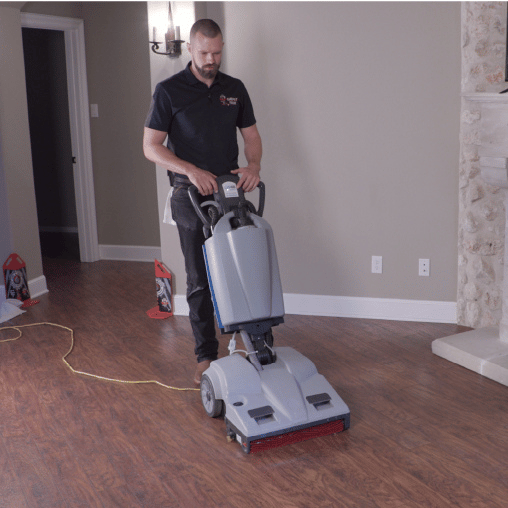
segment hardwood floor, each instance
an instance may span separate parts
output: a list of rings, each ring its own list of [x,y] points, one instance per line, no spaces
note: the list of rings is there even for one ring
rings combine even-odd
[[[0,343],[0,508],[104,507],[172,507],[508,507],[508,388],[431,354],[431,340],[466,330],[454,325],[297,316],[286,316],[286,322],[274,330],[276,345],[290,345],[314,361],[320,372],[329,380],[351,409],[351,428],[346,432],[246,456],[237,443],[226,443],[224,422],[206,417],[197,391],[173,391],[154,385],[130,385],[107,382],[71,373],[61,360],[70,347],[70,332],[46,325],[24,329],[21,340]],[[45,273],[50,291],[23,315],[11,320],[15,324],[49,322],[67,326],[75,331],[75,347],[68,359],[73,368],[105,376],[129,380],[155,380],[177,387],[190,387],[195,366],[190,328],[186,317],[173,317],[162,321],[149,319],[145,312],[156,304],[153,264],[106,262],[82,264],[70,260],[45,260]],[[227,338],[221,338],[221,355],[227,355]],[[1,331],[0,339],[16,336],[14,331]]]

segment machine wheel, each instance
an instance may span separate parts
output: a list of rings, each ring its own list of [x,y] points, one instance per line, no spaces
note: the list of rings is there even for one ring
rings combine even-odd
[[[216,399],[212,383],[210,379],[207,375],[203,374],[201,380],[201,387],[200,387],[202,403],[206,413],[210,418],[215,418],[221,415],[223,410],[223,401],[219,399]]]

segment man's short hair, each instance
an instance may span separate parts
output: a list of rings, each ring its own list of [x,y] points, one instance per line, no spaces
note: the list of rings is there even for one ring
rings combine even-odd
[[[194,23],[191,29],[190,34],[191,40],[198,32],[209,38],[214,38],[221,34],[222,37],[222,32],[218,24],[214,21],[210,19],[200,19]]]

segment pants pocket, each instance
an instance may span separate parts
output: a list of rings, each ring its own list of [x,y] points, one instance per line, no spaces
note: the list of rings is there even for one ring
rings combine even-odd
[[[203,223],[199,218],[190,200],[186,187],[181,186],[175,188],[171,200],[171,209],[173,218],[176,223],[184,228],[196,230],[203,228]]]

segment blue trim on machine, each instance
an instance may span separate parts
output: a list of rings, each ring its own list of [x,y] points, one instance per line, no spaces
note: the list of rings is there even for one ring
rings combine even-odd
[[[223,330],[223,326],[222,324],[214,291],[211,277],[209,267],[206,249],[206,245],[203,243],[203,251],[208,280],[211,292],[212,300],[216,316],[218,327]]]

